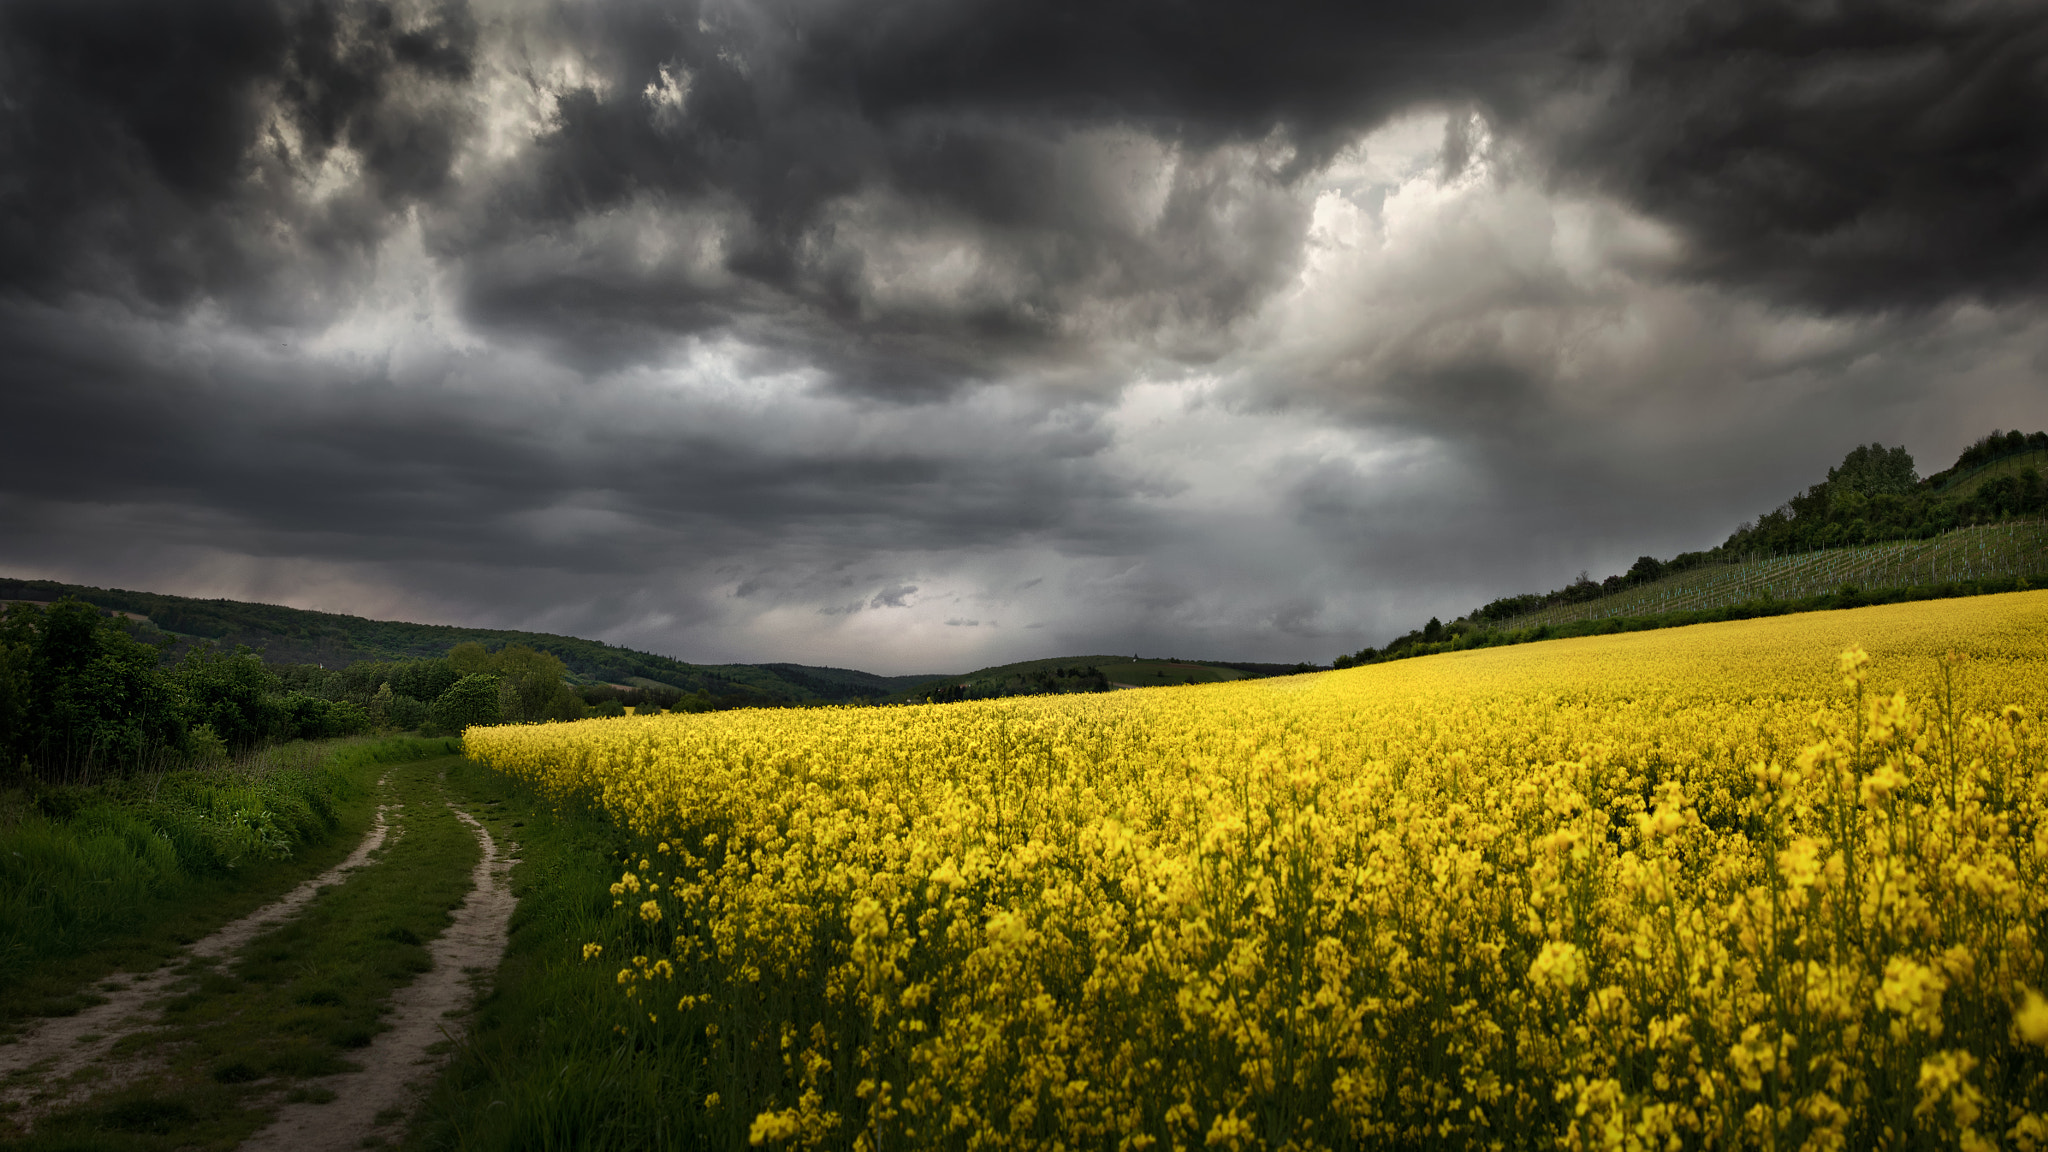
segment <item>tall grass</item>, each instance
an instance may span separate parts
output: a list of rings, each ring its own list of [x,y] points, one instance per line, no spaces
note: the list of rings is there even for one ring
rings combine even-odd
[[[447,782],[458,799],[492,824],[494,832],[519,841],[522,861],[512,875],[519,906],[512,922],[508,953],[453,1062],[418,1115],[406,1147],[471,1152],[518,1152],[674,1149],[736,1146],[729,1122],[708,1117],[700,1105],[711,1086],[705,1060],[717,1047],[704,1037],[627,1036],[617,1027],[620,996],[613,968],[584,962],[577,949],[587,941],[605,941],[614,953],[630,954],[635,934],[621,928],[608,886],[633,839],[599,807],[573,798],[546,798],[529,785],[469,762],[450,769]]]
[[[210,881],[233,878],[253,867],[291,859],[302,847],[329,839],[339,826],[338,804],[367,793],[383,764],[452,751],[449,742],[403,739],[288,745],[264,749],[214,769],[156,772],[120,777],[95,786],[47,787],[9,794],[0,810],[0,988],[6,988],[35,966],[83,952],[162,913],[164,905],[192,896]]]

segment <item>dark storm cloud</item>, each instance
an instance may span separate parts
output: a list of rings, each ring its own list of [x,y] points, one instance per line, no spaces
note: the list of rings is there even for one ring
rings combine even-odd
[[[846,438],[863,413],[843,406],[817,413],[749,412],[629,386],[587,387],[569,413],[554,395],[478,394],[461,373],[517,376],[534,366],[505,356],[446,366],[423,383],[325,365],[280,387],[275,377],[294,361],[248,343],[207,358],[172,331],[140,336],[119,322],[43,309],[0,310],[0,345],[9,349],[9,419],[0,422],[0,489],[15,503],[13,540],[24,543],[85,508],[151,509],[130,532],[194,537],[250,554],[418,564],[458,559],[462,564],[573,577],[642,578],[661,572],[741,572],[749,592],[809,595],[818,583],[838,591],[846,558],[888,550],[975,550],[1039,538],[1077,555],[1142,545],[1152,529],[1126,505],[1127,485],[1091,460],[1106,440],[1090,409],[939,412],[916,427]],[[895,583],[874,593],[874,607],[901,607],[916,585]],[[486,395],[490,417],[475,418]]]
[[[599,633],[701,657],[818,659],[811,636],[845,636],[837,660],[925,665],[874,650],[880,628],[1091,650],[1131,643],[1280,660],[1321,655],[1618,557],[1703,545],[1819,473],[1847,444],[1916,428],[1947,444],[2036,411],[2042,250],[2043,38],[2034,6],[1706,5],[1608,11],[1577,0],[1241,4],[903,0],[733,3],[17,3],[0,6],[0,562],[76,578],[182,564],[179,590],[345,587],[388,610]],[[1970,377],[1937,405],[1924,381]]]
[[[1694,273],[1789,301],[1837,309],[1924,305],[1957,296],[1996,299],[2038,294],[2048,282],[2048,8],[2028,0],[1975,3],[1802,3],[1714,0],[1710,2],[1631,7],[1592,21],[1582,51],[1584,91],[1567,104],[1557,128],[1559,160],[1573,176],[1589,178],[1684,232]]]
[[[478,17],[466,8],[227,0],[200,6],[20,3],[0,14],[9,116],[0,156],[16,177],[1,191],[9,286],[41,295],[109,291],[165,308],[222,300],[265,322],[313,321],[345,303],[345,287],[400,212],[426,204],[438,250],[462,257],[473,315],[505,332],[527,332],[597,368],[646,357],[665,335],[716,329],[757,314],[801,357],[830,360],[836,377],[858,389],[918,395],[988,373],[1005,355],[1061,357],[1106,329],[1213,331],[1240,319],[1293,272],[1302,214],[1284,189],[1355,130],[1418,98],[1467,98],[1489,84],[1546,17],[1546,6],[1471,0],[1442,5],[1280,3],[1251,15],[1231,4],[838,3],[610,5],[547,10],[524,22],[525,48],[539,55],[566,43],[589,63],[574,83],[545,92],[551,128],[530,152],[445,206],[454,160],[475,135]],[[637,275],[607,252],[536,268],[518,258],[534,238],[639,203],[671,216],[706,207],[722,219],[667,219],[651,227],[718,229],[715,284],[660,268]],[[984,263],[957,292],[904,299],[881,283],[884,249],[932,228],[952,228]],[[1144,219],[1132,219],[1130,178],[1103,149],[1076,148],[1074,133],[1121,128],[1178,151],[1177,165]],[[322,174],[322,164],[344,146],[363,170]],[[1267,153],[1251,161],[1216,149],[1264,143]],[[1176,351],[1199,358],[1217,350],[1197,338]]]
[[[908,2],[616,7],[565,11],[555,32],[587,52],[602,75],[556,94],[553,125],[529,167],[474,216],[441,221],[442,241],[476,253],[467,284],[473,315],[507,333],[542,328],[561,351],[597,368],[644,354],[646,334],[702,331],[764,314],[766,334],[857,390],[913,398],[1014,367],[1073,358],[1102,337],[1163,337],[1168,353],[1200,361],[1220,351],[1214,336],[1247,315],[1295,272],[1305,214],[1289,188],[1356,130],[1417,99],[1468,99],[1500,80],[1502,62],[1526,55],[1550,11],[1544,4],[1271,4],[1255,13],[1224,3],[1102,5],[912,0]],[[721,248],[715,280],[611,260],[536,268],[519,254],[533,230],[649,204],[670,214],[705,206],[721,217],[677,219],[674,228],[716,231]],[[980,264],[948,292],[892,293],[886,264],[909,236],[950,233]],[[1165,187],[1146,193],[1110,141],[1093,148],[1075,135],[1117,129],[1173,154]],[[1254,159],[1230,148],[1263,147]]]
[[[444,186],[464,118],[434,94],[467,79],[474,27],[460,6],[432,10],[414,27],[401,26],[383,4],[228,1],[194,4],[21,2],[0,7],[0,166],[0,287],[50,300],[71,293],[112,294],[146,306],[179,310],[211,299],[275,321],[336,285],[317,281],[347,271],[385,231],[390,214]],[[336,149],[345,145],[364,169],[355,194],[314,205],[302,186]]]

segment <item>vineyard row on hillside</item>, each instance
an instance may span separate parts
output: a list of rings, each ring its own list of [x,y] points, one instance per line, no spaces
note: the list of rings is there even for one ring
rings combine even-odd
[[[2048,572],[2048,522],[2020,522],[1958,529],[1929,538],[1799,553],[1696,569],[1581,603],[1552,605],[1498,622],[1498,630],[1509,631],[1588,620],[1652,616],[1676,612],[1707,610],[1772,600],[1793,600],[1830,593],[1846,585],[1867,591],[2003,577],[2023,577]]]

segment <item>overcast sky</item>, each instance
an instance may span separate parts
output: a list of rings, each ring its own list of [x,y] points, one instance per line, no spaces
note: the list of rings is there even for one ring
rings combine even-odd
[[[1810,483],[1859,441],[1907,445],[1926,474],[1992,428],[2048,428],[2048,9],[2037,1],[1624,4],[1459,0],[1249,4],[1208,0],[706,0],[702,3],[4,2],[0,23],[0,574],[603,638],[695,661],[790,661],[909,673],[1104,650],[1225,659],[1321,661],[1493,599],[1705,546]]]

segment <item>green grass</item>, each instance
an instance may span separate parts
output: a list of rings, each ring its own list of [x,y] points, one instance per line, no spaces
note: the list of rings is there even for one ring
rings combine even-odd
[[[552,808],[528,788],[476,765],[450,770],[450,788],[498,834],[520,840],[522,861],[511,874],[518,903],[506,958],[455,1059],[416,1119],[405,1146],[422,1149],[508,1150],[744,1147],[751,1117],[705,1108],[707,1044],[681,1045],[634,1030],[615,979],[622,958],[648,951],[652,936],[635,940],[612,910],[610,887],[632,842],[599,811]],[[593,942],[604,944],[604,957],[585,963],[580,946]]]
[[[1959,529],[1928,540],[1901,541],[1767,558],[1748,563],[1705,566],[1581,603],[1548,607],[1500,622],[1494,629],[1507,632],[1579,622],[1715,610],[1741,604],[1797,601],[1833,593],[1845,586],[1868,591],[2048,574],[2048,523],[2015,523]]]
[[[2048,471],[2048,452],[2027,452],[1986,463],[1952,480],[1939,491],[1944,500],[1965,500],[1986,484],[2000,477],[2009,475],[2016,476],[2029,467],[2042,471]]]
[[[301,914],[253,940],[243,952],[220,963],[189,961],[180,984],[164,1007],[161,1030],[130,1036],[116,1050],[160,1062],[164,1071],[43,1119],[32,1136],[12,1146],[24,1149],[89,1147],[138,1152],[177,1148],[228,1149],[263,1126],[278,1098],[317,1099],[318,1087],[293,1089],[293,1081],[349,1070],[352,1056],[385,1027],[381,1018],[392,993],[432,967],[426,945],[446,928],[466,895],[479,850],[474,836],[446,807],[438,776],[461,760],[445,757],[395,765],[378,799],[404,807],[394,813],[404,829],[347,882],[323,890]]]
[[[389,764],[450,748],[446,742],[396,739],[305,747],[235,770],[138,777],[94,788],[15,792],[0,797],[0,1034],[10,1033],[37,1016],[67,1015],[97,1002],[91,988],[111,972],[152,969],[185,945],[252,911],[343,859],[370,825],[373,783]]]
[[[1240,670],[1162,660],[1133,660],[1126,658],[1096,665],[1112,683],[1143,687],[1222,682],[1247,678],[1249,674]]]

